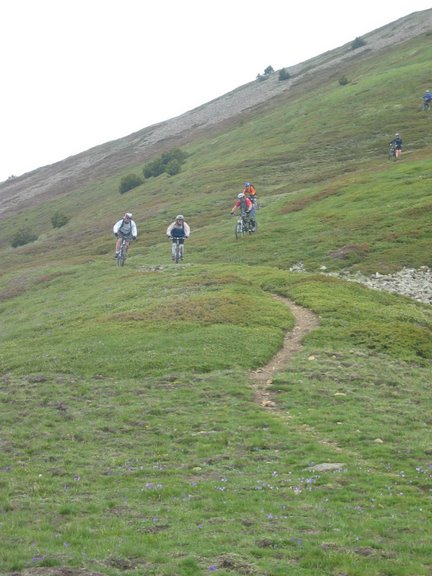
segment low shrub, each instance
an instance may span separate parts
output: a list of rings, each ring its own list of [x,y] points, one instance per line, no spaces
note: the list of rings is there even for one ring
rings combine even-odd
[[[351,49],[354,50],[363,46],[366,44],[365,40],[360,37],[356,37],[352,43],[351,44]]]
[[[67,222],[71,219],[63,213],[59,211],[57,211],[52,215],[51,220],[52,226],[55,228],[60,228],[67,224]]]
[[[36,241],[38,238],[38,236],[29,230],[25,229],[20,229],[22,230],[17,231],[13,237],[11,243],[12,247],[16,247],[30,243]]]
[[[290,75],[288,71],[284,68],[279,71],[279,81],[281,81],[288,80],[290,77]]]
[[[137,187],[143,183],[143,179],[139,176],[135,174],[130,174],[122,178],[119,186],[119,190],[120,194],[122,194],[136,187]]]

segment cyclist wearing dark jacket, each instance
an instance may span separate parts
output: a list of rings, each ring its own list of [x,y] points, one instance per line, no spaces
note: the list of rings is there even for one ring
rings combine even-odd
[[[184,245],[184,240],[189,237],[191,232],[190,227],[184,219],[184,215],[177,215],[175,221],[171,223],[168,227],[166,231],[167,236],[173,239],[172,248],[172,258],[175,259],[175,251],[176,247],[175,238],[180,238],[179,243]]]
[[[429,108],[432,102],[432,94],[429,89],[427,89],[424,94],[422,98],[423,98],[423,106],[424,110],[430,109]]]
[[[403,143],[399,133],[396,133],[394,138],[389,144],[393,146],[395,151],[395,156],[397,160],[401,157],[401,154]]]

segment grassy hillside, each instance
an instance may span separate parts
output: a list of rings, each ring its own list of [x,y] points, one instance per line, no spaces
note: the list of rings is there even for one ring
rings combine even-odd
[[[432,307],[321,274],[322,265],[329,271],[393,272],[405,267],[431,266],[431,115],[420,111],[421,95],[430,82],[431,36],[422,35],[378,55],[362,50],[346,64],[294,80],[292,91],[181,148],[189,155],[180,175],[160,176],[121,196],[118,182],[131,168],[75,192],[41,202],[1,222],[0,332],[2,349],[0,360],[0,574],[199,576],[213,572],[222,575],[427,576],[430,572],[432,446],[430,381],[432,352]],[[266,383],[272,406],[256,403],[251,373],[268,364],[298,320],[276,294],[312,311],[320,325],[307,335],[286,370],[271,374]],[[236,241],[229,211],[246,178],[256,184],[260,200],[259,234]],[[133,211],[140,235],[123,270],[114,265],[112,226],[125,210]],[[165,228],[178,212],[184,213],[192,229],[184,264],[172,265]],[[401,162],[388,160],[387,144],[399,130],[406,144]],[[39,240],[13,249],[9,240],[22,228],[34,231]],[[54,230],[50,220],[57,209],[71,218],[66,226]],[[306,273],[291,273],[290,266],[303,261]],[[350,82],[343,87],[338,81],[344,74]]]

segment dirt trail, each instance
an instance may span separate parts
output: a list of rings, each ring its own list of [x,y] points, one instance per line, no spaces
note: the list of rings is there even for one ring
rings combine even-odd
[[[250,377],[253,382],[254,398],[256,402],[265,408],[275,410],[277,407],[273,399],[273,395],[268,389],[272,382],[273,376],[287,367],[293,354],[297,352],[301,347],[301,342],[304,336],[319,325],[319,320],[317,316],[310,311],[293,303],[293,302],[286,298],[275,295],[273,297],[282,302],[290,308],[294,315],[295,319],[295,325],[293,330],[286,333],[282,347],[276,355],[272,358],[268,364],[251,373]]]

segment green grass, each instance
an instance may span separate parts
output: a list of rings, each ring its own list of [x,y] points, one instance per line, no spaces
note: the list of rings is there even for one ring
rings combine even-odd
[[[18,212],[15,219],[3,219],[0,234],[2,273],[0,280],[0,574],[28,576],[33,570],[67,569],[113,576],[200,576],[204,574],[294,576],[427,576],[431,570],[431,409],[432,307],[318,273],[324,264],[329,271],[393,272],[405,266],[431,265],[430,200],[431,171],[429,134],[432,117],[419,113],[412,87],[426,82],[432,49],[426,36],[381,53],[352,57],[349,68],[299,81],[296,91],[248,114],[241,122],[187,144],[188,158],[179,176],[152,179],[121,197],[117,183],[130,168],[86,188]],[[290,309],[273,295],[285,296],[319,316],[319,326],[307,335],[285,371],[272,375],[268,383],[277,411],[256,404],[249,373],[270,361],[295,323]],[[256,183],[261,203],[258,234],[236,242],[229,210],[245,178]],[[112,224],[126,207],[135,213],[140,234],[123,269],[114,266]],[[172,265],[165,228],[177,211],[185,214],[192,228],[184,264]],[[398,129],[408,144],[400,164],[387,161],[387,143]],[[17,227],[33,228],[40,237],[35,243],[12,249],[9,240]],[[62,229],[53,229],[49,219],[57,209],[72,217]],[[290,273],[290,266],[303,261],[307,273]],[[322,463],[340,464],[334,471],[313,468]],[[354,81],[343,88],[337,82],[342,73]],[[320,100],[310,91],[312,84],[320,85]]]

